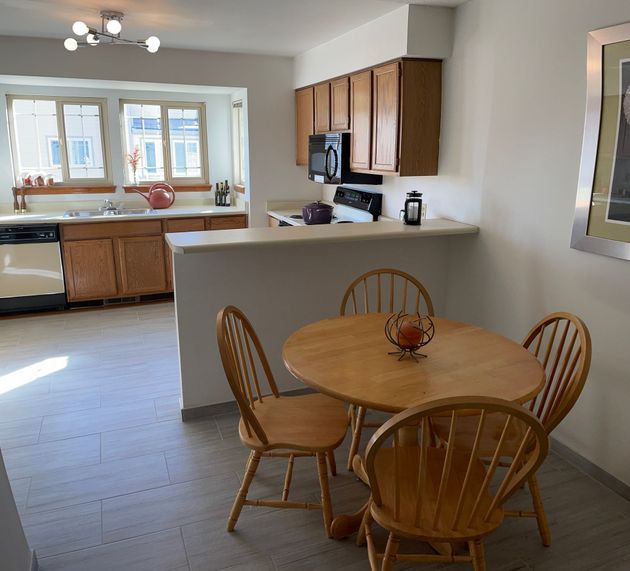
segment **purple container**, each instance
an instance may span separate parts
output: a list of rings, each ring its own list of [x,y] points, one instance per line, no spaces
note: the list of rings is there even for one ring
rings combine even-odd
[[[333,206],[317,201],[306,205],[302,209],[302,213],[305,224],[309,225],[320,224],[330,224],[333,216]]]

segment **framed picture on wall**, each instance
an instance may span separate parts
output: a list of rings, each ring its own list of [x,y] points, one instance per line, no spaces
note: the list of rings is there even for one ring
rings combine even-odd
[[[579,180],[571,244],[572,248],[615,257],[630,260],[630,23],[591,31],[587,39],[587,103]]]

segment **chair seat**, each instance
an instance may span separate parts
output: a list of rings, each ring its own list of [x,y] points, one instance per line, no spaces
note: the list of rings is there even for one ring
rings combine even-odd
[[[479,445],[478,452],[481,457],[492,457],[503,432],[506,421],[506,415],[499,413],[486,415]],[[471,450],[475,440],[480,416],[474,414],[457,416],[457,428],[456,444],[458,448],[462,447]],[[522,423],[510,422],[502,447],[502,455],[513,457],[524,437],[525,429]],[[443,442],[448,442],[451,416],[432,416],[431,425],[436,436]]]
[[[445,487],[438,523],[434,526],[434,515],[446,453],[445,448],[428,448],[424,484],[420,490],[421,510],[419,521],[416,526],[416,509],[418,493],[419,446],[398,448],[398,483],[400,491],[400,512],[397,522],[395,518],[395,461],[393,448],[380,448],[375,459],[375,471],[382,499],[381,507],[372,503],[371,515],[382,527],[400,535],[434,542],[464,541],[485,536],[497,528],[503,520],[504,514],[502,508],[495,508],[485,522],[484,518],[493,499],[487,492],[482,494],[479,507],[470,524],[468,520],[487,471],[479,458],[474,461],[462,505],[460,522],[454,530],[453,525],[470,458],[469,452],[455,450],[453,454],[450,475]]]
[[[336,449],[345,438],[348,422],[346,409],[343,402],[321,394],[309,394],[300,396],[286,397],[282,396],[277,398],[272,395],[264,397],[262,402],[256,401],[253,410],[265,433],[269,442],[266,446],[252,433],[249,437],[242,418],[239,424],[239,434],[242,442],[249,448],[261,451],[280,448],[303,451],[322,452]]]

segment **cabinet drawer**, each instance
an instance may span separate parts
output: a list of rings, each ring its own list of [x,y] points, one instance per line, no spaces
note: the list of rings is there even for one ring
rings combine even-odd
[[[178,232],[201,231],[205,230],[205,218],[179,218],[177,219],[167,219],[165,222],[165,232],[170,233]]]
[[[63,240],[74,240],[106,238],[158,234],[162,234],[162,225],[161,220],[141,220],[137,221],[128,221],[100,222],[61,224]]]
[[[208,218],[208,230],[213,230],[232,229],[247,228],[247,223],[246,216],[242,215],[238,215],[234,216],[219,216]]]

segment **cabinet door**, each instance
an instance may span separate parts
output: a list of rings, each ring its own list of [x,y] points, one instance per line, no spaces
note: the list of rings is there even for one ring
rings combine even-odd
[[[245,215],[232,215],[230,216],[219,216],[208,218],[208,225],[205,227],[209,230],[240,229],[247,228],[247,220]]]
[[[331,110],[330,114],[332,131],[344,131],[349,129],[349,78],[345,77],[331,82]]]
[[[308,137],[313,134],[314,124],[314,92],[313,87],[296,90],[296,165],[308,165]]]
[[[164,244],[162,235],[155,236],[125,237],[118,239],[118,249],[122,290],[122,295],[140,295],[167,291],[167,284],[164,254]]]
[[[399,64],[396,62],[373,69],[373,102],[374,106],[372,152],[372,169],[389,172],[396,172],[398,168],[399,114],[400,89],[399,84]]]
[[[351,154],[350,165],[351,169],[369,170],[371,166],[371,159],[372,111],[372,72],[369,70],[350,77],[350,111],[352,135],[351,140]]]
[[[330,131],[330,83],[325,83],[314,86],[314,110],[315,114],[314,119],[314,127],[315,133],[325,133]]]
[[[118,296],[118,291],[113,243],[112,239],[68,241],[63,243],[65,277],[68,301],[104,299]]]

